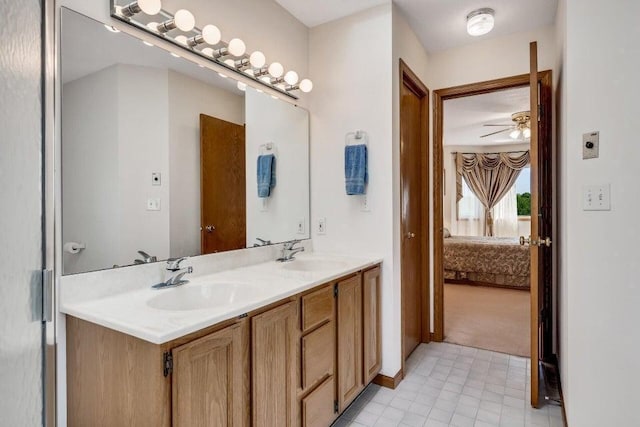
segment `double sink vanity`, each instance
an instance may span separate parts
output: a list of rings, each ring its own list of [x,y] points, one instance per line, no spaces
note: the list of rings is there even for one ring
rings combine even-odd
[[[129,291],[82,301],[61,302],[61,311],[66,314],[67,352],[68,424],[72,426],[94,425],[177,426],[328,426],[380,371],[380,259],[303,254],[288,262],[271,261],[206,275],[189,277],[189,283],[177,287],[155,290],[148,284]]]

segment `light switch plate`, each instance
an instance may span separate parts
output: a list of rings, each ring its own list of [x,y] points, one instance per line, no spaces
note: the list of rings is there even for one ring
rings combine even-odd
[[[157,198],[149,198],[147,201],[147,211],[160,211],[161,209],[161,199]]]
[[[297,234],[306,234],[306,229],[305,222],[306,222],[304,218],[302,218],[298,220],[297,225]]]
[[[583,159],[593,159],[599,157],[599,131],[592,132],[583,134],[582,143]]]
[[[607,211],[611,210],[610,191],[610,184],[605,184],[603,185],[599,185],[583,186],[583,211]]]
[[[317,224],[317,234],[320,235],[325,235],[326,233],[326,218],[319,218]]]

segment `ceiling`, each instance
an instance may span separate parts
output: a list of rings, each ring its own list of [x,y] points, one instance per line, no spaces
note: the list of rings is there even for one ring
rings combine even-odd
[[[140,40],[123,32],[115,33],[108,31],[102,23],[67,9],[62,9],[61,22],[61,56],[62,82],[66,83],[96,72],[115,64],[123,64],[145,66],[172,70],[214,86],[219,87],[239,95],[245,94],[236,88],[236,80],[220,77],[217,72],[207,68],[202,68],[190,61],[172,56],[166,50],[156,47],[147,46]]]
[[[531,30],[552,24],[555,19],[557,0],[409,0],[393,0],[403,12],[425,48],[430,53],[449,49],[473,43],[477,41]],[[478,37],[469,36],[466,31],[466,15],[472,11],[484,7],[495,9],[495,27],[489,34]]]
[[[443,138],[445,146],[485,146],[508,145],[528,142],[528,140],[510,138],[508,132],[480,139],[481,135],[500,130],[500,127],[485,127],[484,124],[501,124],[512,123],[511,113],[529,110],[529,86],[524,87],[453,99],[444,101],[444,131]]]
[[[558,0],[393,0],[403,13],[418,36],[428,53],[441,51],[473,43],[482,40],[530,30],[550,25],[554,22]],[[389,3],[390,0],[275,0],[306,26],[311,27],[356,13],[381,4]],[[484,7],[494,8],[496,22],[493,31],[484,36],[478,37],[469,36],[466,31],[466,17],[469,12]]]
[[[389,0],[274,0],[278,3],[296,18],[308,27],[313,27],[328,22],[383,4],[391,2]]]

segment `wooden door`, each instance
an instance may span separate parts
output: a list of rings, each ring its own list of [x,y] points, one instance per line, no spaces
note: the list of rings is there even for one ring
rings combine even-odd
[[[403,360],[407,359],[420,342],[427,341],[429,336],[427,295],[428,265],[428,212],[429,208],[427,195],[428,123],[428,90],[405,64],[401,62],[400,113],[400,152],[401,174],[401,280],[403,331]]]
[[[245,248],[246,244],[246,170],[245,147],[245,126],[236,124],[202,114],[200,118],[201,154],[201,250],[202,254]]]
[[[340,411],[344,410],[360,392],[364,388],[362,366],[362,279],[361,275],[356,275],[338,283],[337,313],[338,333],[337,359],[338,363],[338,399]]]
[[[368,384],[374,379],[381,369],[381,335],[380,312],[381,308],[380,287],[380,266],[375,268],[365,271],[363,275],[363,367],[364,383]]]
[[[531,406],[539,407],[540,383],[540,375],[539,362],[546,356],[552,355],[552,279],[553,275],[551,246],[552,224],[552,206],[553,194],[552,175],[553,151],[551,133],[551,77],[548,72],[541,81],[538,71],[537,58],[537,43],[533,41],[530,45],[530,86],[531,134],[530,145],[531,163],[531,235],[529,240],[531,259],[531,322]]]
[[[248,376],[249,368],[249,341],[248,322],[244,321],[176,348],[172,351],[174,367],[172,381],[173,427],[215,426],[249,426],[249,397],[250,381]]]
[[[298,334],[297,321],[297,302],[290,302],[253,317],[252,322],[252,418],[254,426],[269,427],[284,427],[293,426],[297,419],[296,403],[297,399],[296,392],[297,369],[296,356]]]

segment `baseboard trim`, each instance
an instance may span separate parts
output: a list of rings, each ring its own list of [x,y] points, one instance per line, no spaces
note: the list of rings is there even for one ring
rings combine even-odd
[[[373,379],[373,383],[387,388],[394,389],[397,387],[404,377],[402,369],[400,369],[393,378],[385,375],[379,374]]]

